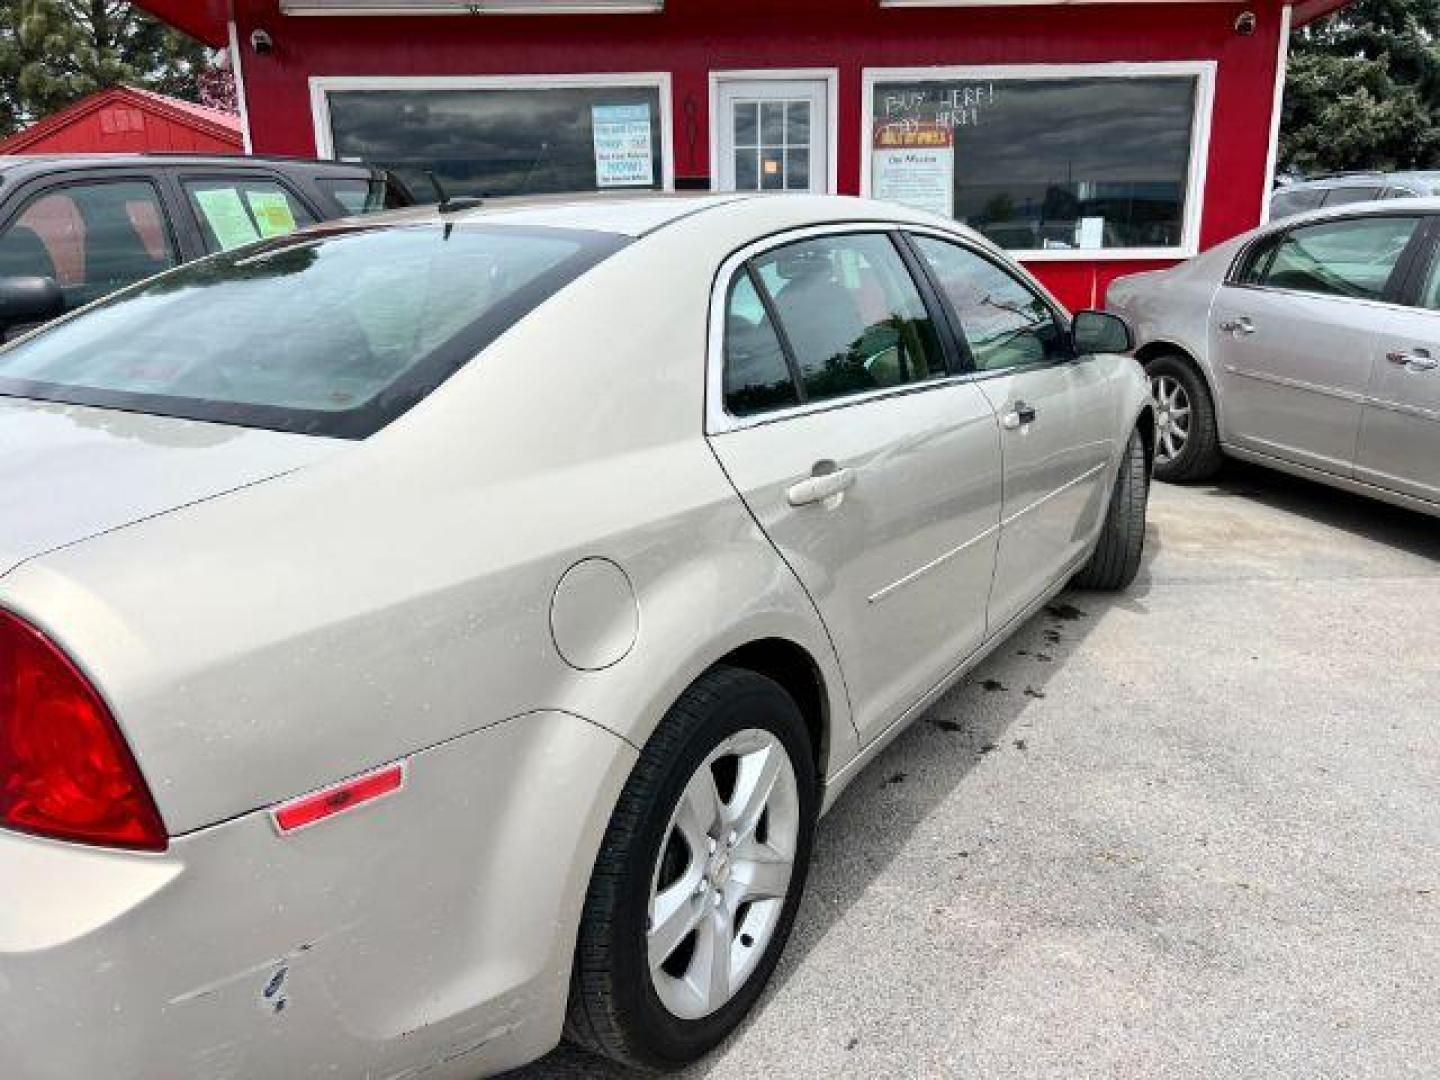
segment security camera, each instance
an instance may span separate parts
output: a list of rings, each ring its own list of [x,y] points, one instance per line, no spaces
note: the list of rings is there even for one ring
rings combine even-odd
[[[1257,17],[1252,11],[1246,11],[1238,16],[1234,25],[1235,32],[1239,35],[1247,37],[1255,34],[1258,22]]]
[[[253,51],[258,55],[268,55],[274,53],[275,45],[273,39],[267,31],[262,29],[254,29],[250,36],[250,43]]]

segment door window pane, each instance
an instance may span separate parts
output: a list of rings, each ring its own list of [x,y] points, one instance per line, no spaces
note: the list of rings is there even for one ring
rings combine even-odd
[[[810,139],[810,103],[806,101],[791,101],[786,107],[786,143],[790,146],[808,146]]]
[[[1372,217],[1363,219],[1324,223],[1297,228],[1282,241],[1264,274],[1263,285],[1305,292],[1374,300],[1381,298],[1394,271],[1418,224],[1415,218]]]
[[[785,358],[783,348],[772,323],[747,271],[741,269],[731,284],[726,311],[724,384],[726,410],[733,415],[746,416],[799,404],[798,394]]]
[[[945,376],[946,372],[938,336],[913,280],[888,235],[867,234],[818,238],[789,245],[759,256],[752,262],[770,294],[799,369],[807,400],[818,401]]]
[[[183,186],[202,228],[207,248],[211,252],[232,250],[245,244],[284,235],[315,222],[314,216],[277,182],[260,179],[186,181]]]
[[[433,170],[449,194],[461,197],[578,192],[617,188],[656,190],[662,186],[660,90],[653,86],[585,87],[333,91],[328,96],[335,156],[362,160],[397,173],[412,192],[433,192],[427,172]]]
[[[1319,208],[1324,201],[1325,193],[1323,189],[1309,188],[1291,191],[1282,191],[1274,195],[1271,202],[1271,219],[1276,220]]]
[[[1354,187],[1339,187],[1330,189],[1325,198],[1324,205],[1328,207],[1338,206],[1377,200],[1379,196],[1379,187],[1374,185]]]
[[[786,170],[785,187],[790,190],[807,190],[809,186],[810,168],[810,157],[808,149],[798,149],[792,148],[786,151]]]
[[[1065,334],[1049,305],[1022,283],[995,264],[961,246],[922,236],[915,236],[916,246],[934,273],[959,322],[977,370],[993,371],[1033,364],[1061,362],[1069,357]]]
[[[787,191],[810,190],[810,140],[812,103],[807,100],[751,100],[732,103],[735,138],[735,186],[737,190]]]
[[[1197,76],[1130,76],[1116,77],[897,80],[881,82],[874,87],[871,171],[871,191],[875,196],[952,216],[980,230],[1001,246],[1014,249],[1175,248],[1183,245],[1192,193],[1187,190],[1199,83]]]
[[[0,276],[41,276],[54,278],[60,286],[68,309],[80,306],[124,286],[174,266],[177,262],[165,214],[153,185],[139,180],[67,185],[35,197],[0,237]]]

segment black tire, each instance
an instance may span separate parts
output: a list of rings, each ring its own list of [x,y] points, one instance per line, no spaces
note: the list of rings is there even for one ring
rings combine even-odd
[[[763,990],[785,946],[803,892],[818,811],[818,787],[809,736],[799,708],[779,683],[748,670],[717,666],[692,684],[672,707],[644,749],[622,793],[601,846],[588,891],[575,954],[565,1032],[569,1040],[636,1070],[668,1070],[683,1066],[711,1050],[736,1028]],[[681,1019],[666,1009],[653,985],[648,966],[646,934],[653,873],[673,812],[687,783],[714,749],[732,734],[752,728],[766,730],[778,738],[794,767],[799,797],[799,829],[788,892],[766,951],[741,989],[718,1011],[696,1020]]]
[[[1097,547],[1090,559],[1074,578],[1072,584],[1078,588],[1096,590],[1120,590],[1129,586],[1137,576],[1143,552],[1149,485],[1145,449],[1138,429],[1131,434],[1125,450]]]
[[[1154,476],[1165,482],[1193,482],[1209,479],[1218,472],[1223,461],[1214,402],[1205,379],[1188,360],[1172,353],[1158,357],[1145,366],[1145,372],[1152,382],[1161,376],[1172,378],[1182,387],[1190,405],[1190,421],[1188,435],[1178,454],[1170,460],[1161,460],[1165,456],[1158,448]]]

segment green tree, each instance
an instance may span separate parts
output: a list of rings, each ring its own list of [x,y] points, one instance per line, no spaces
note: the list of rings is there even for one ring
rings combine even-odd
[[[0,0],[0,138],[98,89],[123,82],[194,100],[199,100],[198,79],[211,67],[206,47],[135,8],[128,0]]]
[[[1281,165],[1290,172],[1309,173],[1374,169],[1440,168],[1440,4],[1433,0],[1359,0],[1337,14],[1298,31],[1294,37],[1282,119]]]

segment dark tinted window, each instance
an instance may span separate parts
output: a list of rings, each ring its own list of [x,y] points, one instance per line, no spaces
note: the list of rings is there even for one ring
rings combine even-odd
[[[747,270],[742,269],[731,284],[726,307],[724,383],[726,410],[735,416],[744,416],[799,404],[798,394],[780,341],[770,318]]]
[[[67,309],[80,306],[124,286],[174,266],[177,261],[168,222],[154,186],[141,180],[74,184],[53,188],[31,199],[0,236],[0,276],[39,276],[55,278],[65,296]]]
[[[1271,219],[1276,220],[1319,208],[1323,203],[1325,196],[1325,189],[1311,188],[1292,190],[1282,190],[1273,196],[1271,202]]]
[[[757,257],[752,264],[770,295],[798,367],[807,401],[818,401],[940,377],[946,374],[939,338],[914,282],[888,235],[867,234],[816,238],[785,246]]]
[[[1183,243],[1198,82],[1195,76],[959,79],[952,78],[878,82],[874,90],[870,191],[876,196],[952,216],[976,228],[1003,247],[1015,249],[1175,248]]]
[[[590,191],[610,188],[657,189],[662,186],[659,90],[654,87],[447,89],[333,91],[328,96],[335,155],[365,161],[397,173],[412,192],[429,193],[434,188],[426,173],[433,169],[450,195],[489,196]]]
[[[280,240],[204,259],[112,297],[94,310],[0,351],[0,394],[111,407],[299,432],[358,437],[371,433],[421,399],[529,310],[624,242],[607,234],[429,224]]]
[[[360,215],[409,206],[414,201],[398,185],[380,177],[369,178],[339,179],[318,179],[317,184],[339,203],[348,215]]]
[[[960,324],[977,370],[997,370],[1041,363],[1058,362],[1069,358],[1066,336],[1049,305],[1019,280],[987,259],[959,245],[923,236],[916,236],[916,246],[933,271]]]
[[[208,251],[228,251],[259,240],[282,236],[315,222],[313,215],[278,182],[257,178],[187,180],[183,186],[200,223]]]
[[[1380,190],[1378,185],[1366,185],[1364,186],[1344,186],[1330,189],[1326,195],[1324,203],[1325,207],[1331,207],[1375,200],[1379,198]]]
[[[1365,299],[1380,299],[1418,224],[1418,219],[1403,217],[1368,217],[1300,226],[1285,236],[1262,271],[1262,285],[1305,292]]]

